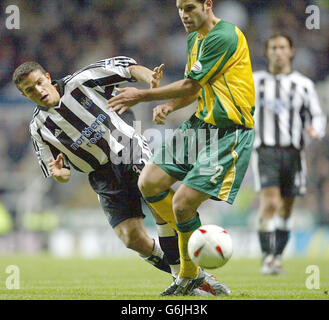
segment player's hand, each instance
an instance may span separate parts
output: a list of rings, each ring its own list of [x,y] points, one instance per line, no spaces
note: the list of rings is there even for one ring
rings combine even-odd
[[[161,104],[163,105],[159,105],[153,109],[153,122],[155,122],[157,124],[164,124],[168,115],[173,111],[173,109],[170,105],[166,104]]]
[[[49,163],[50,172],[52,176],[56,177],[60,177],[62,174],[62,169],[64,164],[63,157],[62,153],[60,153],[57,157],[55,161],[55,159],[51,159]]]
[[[318,137],[318,135],[316,131],[313,126],[308,126],[306,129],[307,134],[313,139],[317,139]]]
[[[137,103],[140,102],[139,91],[138,89],[130,87],[125,87],[127,88],[118,88],[116,89],[120,94],[117,95],[108,100],[108,108],[113,111],[118,111],[118,114],[121,114]]]
[[[165,65],[163,64],[159,65],[161,66],[156,67],[153,69],[152,78],[150,86],[152,88],[157,88],[159,85],[162,79],[163,75],[163,70]]]

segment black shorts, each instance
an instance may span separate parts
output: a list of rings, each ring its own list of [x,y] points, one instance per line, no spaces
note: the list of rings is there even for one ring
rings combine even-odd
[[[130,218],[137,217],[145,217],[142,210],[141,199],[141,194],[138,188],[137,183],[140,172],[145,164],[130,164],[126,165],[122,164],[119,165],[107,164],[94,171],[89,174],[89,181],[91,186],[98,196],[99,201],[107,217],[109,222],[113,228],[120,223]]]
[[[277,147],[260,147],[253,152],[252,162],[255,180],[256,191],[266,187],[275,186],[279,187],[281,192],[282,197],[286,197],[289,198],[304,194],[306,190],[306,175],[304,161],[301,151],[288,147],[289,148]]]

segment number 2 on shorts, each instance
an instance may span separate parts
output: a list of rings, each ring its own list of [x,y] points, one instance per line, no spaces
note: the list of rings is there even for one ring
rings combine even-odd
[[[215,184],[217,184],[217,180],[216,182],[217,177],[221,175],[224,169],[225,168],[221,165],[217,165],[216,168],[217,172],[210,178],[210,181]]]

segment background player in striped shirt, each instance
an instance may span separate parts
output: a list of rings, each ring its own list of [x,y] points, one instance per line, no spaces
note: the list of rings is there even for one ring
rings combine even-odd
[[[237,27],[214,16],[212,0],[177,0],[176,5],[185,30],[189,33],[187,47],[188,59],[186,67],[185,79],[153,90],[139,90],[132,88],[121,89],[121,94],[109,100],[109,106],[116,110],[123,112],[136,103],[143,101],[171,99],[168,103],[154,108],[154,119],[156,123],[163,123],[169,113],[188,105],[197,99],[198,106],[195,114],[175,131],[174,136],[166,141],[143,170],[139,180],[139,187],[144,197],[153,208],[160,210],[168,215],[162,218],[178,228],[181,261],[181,268],[178,278],[162,295],[186,295],[202,278],[199,269],[190,259],[187,252],[187,245],[190,235],[202,224],[196,209],[208,198],[225,201],[232,204],[237,194],[249,163],[253,142],[254,87],[248,46],[245,37]],[[177,181],[182,181],[175,194],[169,191],[171,185]],[[230,294],[230,290],[222,284],[223,293]],[[163,160],[164,155],[174,160],[169,163]],[[179,146],[172,152],[173,145]],[[191,155],[192,161],[188,161]]]
[[[260,205],[258,215],[258,232],[262,255],[261,273],[266,274],[278,274],[283,272],[281,258],[283,251],[288,243],[291,227],[291,217],[295,196],[304,194],[306,190],[305,162],[303,149],[305,145],[305,132],[311,139],[318,139],[324,136],[326,120],[321,110],[316,92],[312,81],[298,72],[292,70],[292,61],[294,54],[294,49],[292,39],[286,35],[279,33],[270,37],[265,44],[265,55],[268,60],[268,70],[255,72],[254,76],[256,92],[255,131],[254,153],[252,159],[256,188],[260,193]]]

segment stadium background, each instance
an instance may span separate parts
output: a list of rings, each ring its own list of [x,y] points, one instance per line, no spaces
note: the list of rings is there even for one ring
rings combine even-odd
[[[73,256],[96,257],[111,254],[128,254],[110,228],[84,175],[74,172],[68,185],[43,179],[31,145],[28,129],[34,106],[20,95],[11,82],[11,74],[16,66],[26,60],[38,60],[51,74],[53,78],[59,78],[79,68],[103,58],[118,55],[126,55],[151,68],[161,63],[166,65],[163,84],[180,79],[184,72],[186,36],[176,11],[175,1],[149,0],[138,0],[54,1],[46,0],[36,1],[0,1],[0,218],[0,254],[20,252],[33,254],[46,250],[57,256],[66,257]],[[263,44],[265,39],[276,30],[284,31],[294,38],[297,51],[293,67],[315,81],[324,111],[329,114],[329,43],[328,39],[329,9],[327,1],[230,1],[215,2],[215,14],[238,25],[244,32],[248,39],[254,71],[267,66],[263,54]],[[313,143],[307,147],[308,177],[308,195],[297,201],[294,214],[294,229],[291,241],[287,249],[287,256],[329,257],[329,152],[329,125],[326,136],[322,141]],[[253,177],[250,168],[234,206],[211,201],[204,204],[200,210],[203,223],[219,224],[231,231],[235,244],[235,256],[256,257],[260,255],[255,228],[255,219],[258,202],[253,186]],[[193,106],[178,112],[169,118],[166,127],[157,127],[151,122],[153,104],[134,107],[136,118],[142,121],[143,129],[154,127],[158,129],[175,128],[193,112]],[[7,30],[5,24],[5,7],[14,4],[20,8],[20,30]],[[320,7],[321,21],[319,30],[308,30],[304,24],[308,16],[304,9],[312,3]],[[153,219],[148,214],[145,223],[150,233],[155,235]]]

